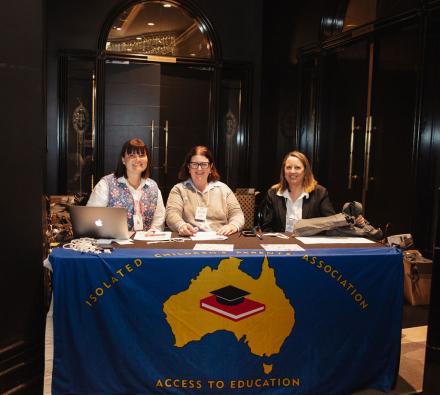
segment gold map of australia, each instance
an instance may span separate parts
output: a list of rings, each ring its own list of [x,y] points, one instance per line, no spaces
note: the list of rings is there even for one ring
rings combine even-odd
[[[209,267],[203,268],[196,278],[192,280],[188,289],[170,297],[164,304],[164,313],[174,335],[176,347],[183,347],[189,342],[198,341],[206,335],[221,330],[231,331],[239,342],[243,337],[252,354],[262,357],[269,357],[279,352],[285,340],[290,334],[295,322],[294,309],[285,295],[282,289],[277,286],[274,269],[270,268],[267,257],[264,258],[259,278],[255,279],[239,269],[242,260],[232,257],[221,261],[217,269]],[[200,308],[200,300],[209,296],[211,291],[227,286],[228,284],[247,291],[251,299],[265,305],[265,311],[236,322]],[[272,372],[272,365],[263,364],[263,369],[266,374]]]

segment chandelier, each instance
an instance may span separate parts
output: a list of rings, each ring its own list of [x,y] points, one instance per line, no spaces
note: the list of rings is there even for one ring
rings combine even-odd
[[[106,51],[125,52],[142,53],[165,56],[174,56],[176,52],[176,40],[177,36],[175,32],[161,32],[157,33],[148,33],[133,37],[128,37],[123,39],[108,41],[106,47]]]

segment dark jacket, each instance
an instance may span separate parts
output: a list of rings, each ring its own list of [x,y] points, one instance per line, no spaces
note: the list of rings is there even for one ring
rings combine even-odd
[[[268,189],[268,191],[261,207],[261,227],[263,231],[284,232],[286,224],[286,199],[282,196],[278,196],[275,188]],[[309,193],[309,198],[303,198],[302,215],[302,219],[330,216],[336,214],[328,195],[327,189],[320,185],[317,185],[315,189]]]

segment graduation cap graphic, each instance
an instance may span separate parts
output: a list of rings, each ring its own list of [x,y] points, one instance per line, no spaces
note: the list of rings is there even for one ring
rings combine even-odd
[[[227,285],[227,286],[214,290],[210,292],[212,295],[205,298],[200,301],[200,306],[201,308],[234,321],[238,321],[264,311],[265,309],[265,305],[245,297],[251,293],[231,285]]]

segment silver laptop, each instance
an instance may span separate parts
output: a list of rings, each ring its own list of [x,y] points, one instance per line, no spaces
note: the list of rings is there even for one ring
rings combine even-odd
[[[127,212],[126,208],[110,207],[70,206],[70,213],[74,237],[87,237],[111,239],[128,239],[129,237],[127,221]]]

